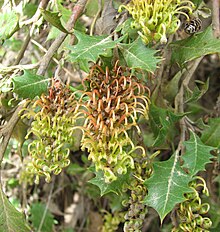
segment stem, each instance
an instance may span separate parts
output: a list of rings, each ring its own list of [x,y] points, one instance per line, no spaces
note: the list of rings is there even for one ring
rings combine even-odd
[[[19,120],[20,119],[19,114],[20,111],[24,106],[26,102],[27,101],[23,101],[17,108],[8,122],[0,131],[0,139],[3,135],[2,143],[1,141],[0,154],[0,164],[1,164],[4,154],[8,144],[10,138],[12,133],[15,126]]]
[[[53,56],[61,45],[67,36],[68,34],[61,32],[61,33],[58,37],[52,44],[42,59],[40,63],[40,66],[37,72],[37,75],[44,75],[46,71]],[[76,21],[80,15],[82,13],[87,2],[87,0],[79,0],[74,7],[73,10],[72,14],[68,22],[66,27],[68,31],[71,31],[74,26]]]
[[[32,18],[31,20],[33,20],[31,29],[29,30],[28,34],[20,51],[19,52],[19,53],[14,64],[14,65],[18,65],[23,57],[26,50],[33,34],[36,24],[36,23],[40,17],[41,16],[40,9],[41,8],[45,9],[46,8],[49,1],[50,0],[42,0],[38,7],[38,8],[35,14]]]
[[[215,38],[219,38],[220,36],[220,27],[219,16],[220,18],[219,11],[219,4],[220,6],[219,0],[212,0],[212,24],[213,34]]]
[[[175,111],[180,113],[184,113],[184,95],[185,87],[187,87],[188,86],[190,81],[193,76],[193,75],[199,64],[203,58],[203,56],[194,61],[190,68],[183,74],[184,78],[181,85],[180,89],[175,99]],[[180,141],[178,146],[181,150],[182,152],[180,153],[183,153],[183,147],[182,145],[185,140],[186,130],[187,129],[185,121],[185,117],[183,117],[180,121],[180,131],[181,129],[180,137]]]

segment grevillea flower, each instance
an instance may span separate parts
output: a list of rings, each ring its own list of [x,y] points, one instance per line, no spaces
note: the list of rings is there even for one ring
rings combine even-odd
[[[192,192],[184,194],[186,199],[184,202],[180,203],[179,207],[177,210],[177,217],[179,225],[171,230],[174,232],[195,231],[201,231],[208,232],[212,224],[212,221],[206,216],[210,208],[209,204],[207,203],[202,203],[202,198],[201,200],[198,190],[202,188],[202,193],[204,193],[207,197],[209,194],[205,181],[202,177],[198,176],[197,175],[195,180],[194,180],[190,183],[190,187],[192,190]]]
[[[28,149],[31,156],[31,162],[26,165],[26,172],[36,175],[36,181],[38,184],[40,176],[45,176],[48,183],[50,181],[52,172],[57,175],[61,172],[63,168],[69,165],[70,161],[68,157],[69,155],[69,147],[74,144],[73,128],[77,117],[77,111],[76,102],[73,95],[67,87],[62,86],[59,81],[55,81],[51,88],[49,90],[49,96],[42,95],[41,98],[34,103],[31,108],[24,110],[28,111],[22,117],[33,117],[33,121],[31,125],[31,128],[26,138],[32,133],[34,136],[34,140],[29,145]]]
[[[189,19],[188,14],[191,14],[194,7],[194,5],[191,1],[187,0],[132,0],[126,5],[122,5],[119,9],[120,12],[124,8],[130,13],[134,21],[132,22],[131,27],[137,28],[139,34],[142,38],[145,43],[147,44],[152,41],[164,43],[168,42],[167,41],[167,36],[176,32],[176,31],[180,26],[181,23],[178,17],[179,14],[185,15],[188,21]]]
[[[103,170],[106,182],[110,182],[117,179],[117,175],[126,173],[129,168],[134,169],[135,166],[133,157],[137,149],[141,150],[143,155],[146,154],[142,146],[135,146],[132,140],[129,136],[129,130],[135,126],[140,134],[140,130],[137,124],[138,115],[142,115],[146,118],[148,118],[148,109],[149,99],[146,95],[147,88],[134,76],[131,73],[130,69],[123,67],[118,67],[116,63],[115,67],[111,72],[107,67],[105,72],[97,65],[92,67],[90,74],[85,78],[83,82],[85,89],[80,100],[81,104],[81,111],[85,116],[85,121],[82,129],[83,133],[82,142],[82,149],[87,149],[89,153],[88,158],[93,161],[96,167],[96,170]],[[86,103],[84,103],[84,98],[88,99]]]

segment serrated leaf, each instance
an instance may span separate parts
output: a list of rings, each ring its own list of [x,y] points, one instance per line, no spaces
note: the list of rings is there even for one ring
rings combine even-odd
[[[105,195],[106,194],[111,192],[117,194],[117,195],[122,194],[122,185],[127,182],[128,182],[129,178],[129,172],[124,175],[119,175],[117,179],[117,180],[114,181],[110,183],[106,183],[105,180],[104,175],[102,171],[97,171],[99,172],[95,172],[96,177],[88,181],[88,182],[93,184],[97,186],[100,190],[101,192],[101,196]]]
[[[194,91],[187,89],[186,90],[186,103],[193,102],[198,100],[206,93],[209,88],[209,80],[208,78],[206,82],[198,81],[195,82],[202,84],[201,85],[200,89],[197,84],[196,86],[195,86],[193,90]]]
[[[22,214],[23,213],[18,212],[10,202],[7,198],[3,192],[1,188],[0,189],[0,231],[5,232],[30,232],[31,230],[27,225]]]
[[[18,94],[19,97],[24,98],[28,98],[32,99],[36,97],[36,96],[40,96],[42,93],[47,92],[47,89],[50,78],[45,79],[45,77],[37,75],[28,70],[24,70],[24,74],[21,76],[17,76],[12,79],[14,86],[13,91]]]
[[[153,167],[154,171],[152,176],[148,180],[144,181],[148,191],[148,195],[145,197],[144,202],[147,205],[154,208],[158,213],[162,222],[165,217],[175,206],[177,204],[185,200],[184,194],[193,191],[189,188],[188,184],[191,180],[191,176],[187,175],[180,166],[178,159],[178,154],[176,154],[169,159],[169,160],[161,162],[154,162]]]
[[[200,139],[195,133],[191,131],[190,134],[190,140],[184,142],[185,148],[186,146],[186,151],[182,158],[184,160],[184,164],[183,167],[187,168],[191,176],[197,175],[196,174],[200,171],[201,171],[205,170],[205,166],[206,164],[212,162],[209,160],[213,157],[210,153],[210,151],[214,149],[214,148],[203,144]]]
[[[155,56],[155,55],[157,51],[147,47],[148,46],[144,45],[140,37],[133,42],[134,43],[128,44],[119,44],[118,46],[122,53],[129,67],[135,69],[142,69],[150,72],[154,72],[157,66],[157,64],[160,60],[159,58]]]
[[[213,37],[211,25],[206,30],[202,32],[189,37],[186,39],[178,41],[175,42],[170,44],[170,46],[172,50],[172,54],[171,61],[174,62],[178,63],[181,67],[183,67],[185,63],[192,60],[205,55],[220,52],[220,40]]]
[[[64,27],[61,22],[61,17],[62,15],[58,12],[51,12],[47,10],[41,9],[41,12],[45,20],[50,23],[61,31],[65,33],[69,33],[67,34],[71,33],[67,31]]]
[[[156,106],[153,103],[152,105],[151,103],[149,116],[150,120],[150,124],[153,130],[155,138],[154,142],[152,146],[158,146],[165,142],[169,135],[169,132],[172,132],[173,127],[176,122],[183,117],[182,115],[178,115],[174,114],[171,110],[167,109],[160,108]]]
[[[0,44],[2,39],[2,41],[3,41],[9,38],[19,29],[19,25],[18,21],[19,19],[17,13],[15,11],[11,11],[9,12],[1,13],[0,16],[0,29],[1,27],[0,34]]]
[[[217,148],[220,148],[220,117],[216,118],[210,118],[208,124],[209,127],[204,130],[201,137],[202,142],[206,144],[207,145]]]
[[[31,205],[30,214],[31,212],[30,221],[31,221],[33,226],[36,230],[37,231],[41,223],[42,218],[44,215],[45,209],[46,211],[46,212],[41,229],[42,232],[51,232],[53,231],[54,219],[53,215],[47,210],[46,210],[45,206],[41,203],[34,203]]]
[[[119,41],[112,41],[111,36],[90,36],[75,30],[74,33],[78,40],[78,43],[75,45],[70,47],[71,53],[69,56],[69,60],[73,62],[78,62],[84,65],[81,67],[84,71],[89,72],[89,66],[88,61],[96,62],[100,55],[105,56],[109,55],[108,50],[114,48],[115,46]]]

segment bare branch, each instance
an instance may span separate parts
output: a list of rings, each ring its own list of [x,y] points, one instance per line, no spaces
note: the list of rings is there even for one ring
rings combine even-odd
[[[12,134],[13,130],[15,126],[19,120],[20,119],[19,114],[19,113],[24,106],[26,102],[27,101],[23,101],[17,108],[8,122],[0,131],[0,138],[3,137],[0,148],[0,164],[1,164],[4,154],[8,144],[10,138]]]
[[[40,63],[40,66],[37,72],[38,75],[44,75],[46,71],[53,56],[61,45],[67,36],[68,34],[61,32],[60,34],[50,47],[47,52],[43,58]],[[87,0],[79,0],[75,6],[74,6],[72,14],[68,22],[66,27],[68,31],[70,31],[72,30],[74,26],[76,21],[80,15],[82,13],[87,2]]]
[[[220,36],[220,24],[219,19],[220,21],[219,16],[220,18],[219,9],[220,5],[219,0],[213,0],[212,3],[212,23],[213,33],[215,37],[215,38],[219,38]]]

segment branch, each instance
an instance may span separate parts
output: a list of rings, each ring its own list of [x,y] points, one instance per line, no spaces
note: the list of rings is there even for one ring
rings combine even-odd
[[[30,29],[22,47],[21,50],[20,50],[15,62],[14,65],[18,65],[23,57],[29,43],[33,34],[36,24],[36,23],[39,19],[41,15],[41,11],[40,10],[41,8],[45,9],[46,8],[49,1],[50,0],[42,0],[39,5],[37,10],[35,14],[31,19],[32,24],[33,22],[31,29]],[[25,26],[25,23],[24,24]]]
[[[219,0],[212,0],[212,23],[213,33],[215,37],[215,38],[219,38],[220,36],[220,28],[219,15],[220,17],[219,12],[219,4],[220,6]]]
[[[179,91],[175,99],[175,111],[180,113],[184,113],[184,90],[186,86],[188,86],[190,81],[193,76],[193,75],[199,64],[203,58],[203,56],[194,61],[191,65],[189,69],[185,71],[182,83]],[[181,129],[180,137],[180,141],[178,146],[182,151],[183,152],[182,144],[185,140],[186,127],[185,118],[183,117],[180,121],[180,131]]]
[[[23,101],[17,108],[10,119],[7,123],[0,131],[0,138],[3,137],[2,140],[0,148],[0,164],[1,164],[4,154],[8,144],[10,138],[12,134],[13,130],[15,126],[19,120],[20,119],[19,114],[19,113],[24,106],[26,102],[27,101]]]
[[[55,40],[50,47],[47,52],[42,59],[40,63],[40,66],[37,72],[37,75],[44,75],[46,71],[53,56],[61,45],[67,36],[68,34],[61,32],[60,34]],[[70,31],[72,30],[74,26],[76,21],[80,15],[82,13],[87,2],[87,0],[79,0],[75,6],[74,6],[72,14],[68,22],[66,27],[68,31]]]

